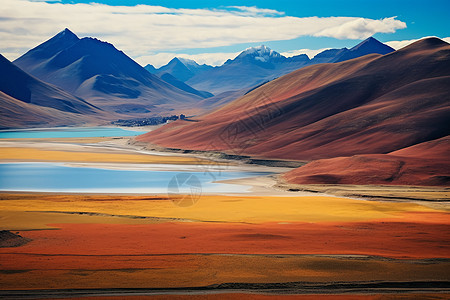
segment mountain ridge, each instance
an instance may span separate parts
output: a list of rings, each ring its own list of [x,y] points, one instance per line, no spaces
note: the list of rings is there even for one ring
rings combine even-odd
[[[197,74],[188,79],[186,83],[194,88],[211,92],[214,94],[224,92],[228,90],[249,89],[262,83],[284,75],[301,68],[320,63],[331,63],[343,61],[375,53],[386,54],[395,50],[372,37],[363,41],[350,49],[345,48],[341,49],[332,49],[323,51],[310,60],[306,54],[301,54],[290,57],[286,57],[279,53],[263,45],[258,47],[250,47],[243,51],[233,59],[227,60],[223,65]]]
[[[339,49],[329,49],[321,52],[311,59],[305,54],[301,54],[289,57],[286,57],[264,45],[254,47],[250,47],[242,51],[234,59],[229,59],[219,66],[214,67],[205,65],[205,68],[197,68],[195,72],[189,69],[183,61],[183,59],[175,57],[167,64],[156,70],[152,65],[147,65],[145,69],[154,74],[168,73],[179,80],[198,90],[208,91],[214,94],[218,94],[232,90],[249,89],[298,69],[312,64],[338,62],[347,60],[365,55],[374,53],[385,54],[392,52],[394,49],[380,42],[371,36],[350,49],[345,48]],[[199,66],[194,60],[187,60],[196,65]]]

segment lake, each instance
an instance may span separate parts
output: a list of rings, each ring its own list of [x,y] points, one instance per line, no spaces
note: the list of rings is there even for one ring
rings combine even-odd
[[[13,138],[74,138],[97,137],[109,137],[132,136],[136,136],[144,133],[147,131],[131,130],[115,127],[63,127],[61,128],[37,129],[28,129],[6,130],[0,130],[0,139]]]
[[[188,186],[182,184],[183,178],[190,178],[195,188],[200,188],[203,193],[211,193],[246,192],[250,187],[240,185],[219,183],[213,181],[259,176],[267,175],[272,173],[264,172],[218,171],[199,172],[172,170],[166,171],[144,170],[123,170],[89,167],[78,167],[61,163],[52,163],[29,162],[25,163],[0,163],[0,190],[7,191],[59,192],[100,193],[163,193],[174,192],[182,194],[190,191]]]

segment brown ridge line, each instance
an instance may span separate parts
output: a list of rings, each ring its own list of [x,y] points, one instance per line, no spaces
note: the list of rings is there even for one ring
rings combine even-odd
[[[299,257],[328,258],[336,259],[367,260],[390,261],[405,263],[431,263],[450,262],[450,258],[444,257],[417,259],[413,259],[393,258],[381,256],[357,254],[294,254],[292,253],[276,254],[240,253],[168,253],[134,254],[60,254],[38,253],[32,253],[22,252],[18,253],[14,252],[2,252],[2,254],[15,255],[38,256],[75,257],[130,257],[144,257],[177,256],[233,256],[256,257],[283,258]]]
[[[85,215],[91,216],[112,217],[126,218],[135,219],[142,219],[161,220],[168,221],[189,222],[212,223],[217,223],[238,224],[248,224],[250,225],[254,223],[244,222],[234,222],[226,221],[210,220],[188,219],[181,218],[159,217],[147,216],[125,215],[119,215],[102,213],[90,212],[66,211],[27,211],[25,212],[44,213],[57,213],[62,214]],[[42,229],[37,229],[40,230]],[[26,230],[21,230],[24,231]]]

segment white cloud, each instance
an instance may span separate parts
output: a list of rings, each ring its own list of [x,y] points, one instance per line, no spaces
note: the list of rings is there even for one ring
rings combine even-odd
[[[307,49],[293,50],[280,53],[286,57],[290,57],[302,54],[305,54],[311,59],[316,55],[321,52],[327,50],[331,48],[323,48],[321,49],[315,49],[317,50]]]
[[[237,10],[243,12],[240,14],[245,15],[251,15],[255,16],[260,15],[282,15],[286,14],[284,12],[280,12],[276,10],[270,9],[266,9],[258,8],[255,6],[250,7],[242,6],[228,6],[228,8],[232,8],[237,9]]]
[[[424,37],[417,39],[405,40],[397,41],[393,41],[385,42],[385,43],[396,50],[400,49],[409,45],[421,39],[426,38],[431,36],[426,36],[428,37]],[[450,43],[450,37],[445,37],[447,38],[440,38],[443,40],[447,42],[448,43]]]
[[[159,52],[180,52],[184,49],[205,48],[227,46],[242,43],[253,43],[277,40],[288,40],[303,36],[322,36],[343,39],[363,39],[379,32],[387,33],[406,27],[405,23],[393,17],[378,20],[355,17],[337,17],[321,18],[315,17],[301,18],[286,16],[281,12],[273,10],[254,7],[238,7],[219,9],[175,9],[159,6],[144,5],[130,6],[113,6],[93,3],[87,4],[71,4],[36,2],[28,0],[3,0],[0,9],[0,52],[7,52],[16,57],[67,27],[80,36],[93,36],[111,43],[135,59]]]
[[[327,27],[312,34],[314,36],[321,36],[332,37],[340,39],[360,39],[369,37],[378,32],[387,33],[392,33],[399,29],[406,28],[406,24],[393,17],[377,20],[362,18],[353,18],[335,17],[333,18],[329,18],[332,26]],[[347,22],[342,22],[342,19],[347,19]]]

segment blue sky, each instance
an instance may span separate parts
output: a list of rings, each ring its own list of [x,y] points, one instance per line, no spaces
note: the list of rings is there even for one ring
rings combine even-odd
[[[264,44],[277,51],[287,55],[306,53],[311,56],[325,48],[351,47],[370,35],[398,49],[413,40],[427,36],[450,37],[448,21],[449,1],[438,1],[393,0],[389,1],[351,0],[338,1],[326,0],[302,1],[275,0],[269,1],[216,1],[196,0],[182,1],[168,0],[156,1],[116,0],[104,1],[98,0],[78,1],[2,0],[0,11],[0,37],[3,42],[0,46],[0,52],[11,60],[67,27],[80,36],[93,36],[112,43],[143,65],[150,63],[160,67],[174,56],[191,58],[203,63],[218,64],[248,47]]]

